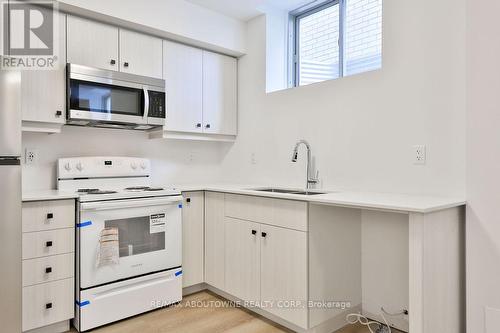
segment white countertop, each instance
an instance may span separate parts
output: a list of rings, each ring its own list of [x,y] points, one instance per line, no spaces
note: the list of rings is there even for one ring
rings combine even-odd
[[[323,204],[340,206],[345,207],[371,209],[393,211],[405,213],[429,213],[446,209],[466,205],[465,198],[444,197],[436,196],[367,192],[347,191],[312,190],[319,192],[329,192],[325,194],[311,195],[303,195],[256,191],[251,189],[266,188],[270,188],[261,186],[211,185],[200,186],[194,185],[180,185],[175,187],[183,192],[194,191],[209,191],[248,195],[276,198],[305,201],[315,204]]]
[[[59,200],[70,199],[74,199],[78,198],[78,194],[73,192],[67,192],[56,190],[38,190],[34,191],[23,191],[22,196],[22,202],[38,201]]]
[[[329,193],[307,196],[303,195],[269,192],[264,192],[253,190],[259,188],[266,188],[262,186],[242,185],[179,185],[173,187],[183,192],[194,191],[209,191],[248,195],[303,201],[309,202],[315,204],[322,204],[356,208],[372,209],[392,211],[407,213],[427,213],[465,205],[467,201],[463,198],[401,194],[368,192],[316,190],[319,192],[327,192]],[[75,193],[53,190],[42,190],[40,191],[31,191],[23,192],[22,202],[51,200],[74,199],[79,196]]]

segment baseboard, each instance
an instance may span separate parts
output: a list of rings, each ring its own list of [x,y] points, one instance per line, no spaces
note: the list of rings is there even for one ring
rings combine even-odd
[[[70,325],[69,320],[68,320],[50,325],[35,329],[27,331],[24,331],[24,333],[61,333],[68,332],[70,329]]]
[[[195,293],[203,291],[208,289],[208,285],[205,283],[201,283],[195,285],[183,288],[183,296],[187,296]]]
[[[271,321],[298,333],[308,333],[308,331],[302,328],[288,322],[264,310],[257,308],[248,308],[246,309],[261,316]],[[242,300],[227,293],[219,289],[209,285],[207,285],[207,290],[208,290],[230,301],[234,302],[243,303]]]
[[[339,314],[335,316],[308,330],[308,333],[331,333],[341,329],[349,325],[346,320],[346,316],[351,313],[360,313],[362,308],[360,304],[349,308],[345,310]]]
[[[362,308],[360,303],[359,304],[350,308],[314,327],[306,330],[306,329],[299,327],[280,318],[264,310],[257,308],[246,308],[246,310],[250,311],[286,328],[298,333],[331,333],[341,329],[348,325],[346,320],[346,316],[351,313],[360,313]],[[242,303],[242,300],[227,293],[219,289],[205,283],[201,283],[196,285],[184,288],[183,291],[183,295],[185,296],[206,290],[214,293],[230,301]]]

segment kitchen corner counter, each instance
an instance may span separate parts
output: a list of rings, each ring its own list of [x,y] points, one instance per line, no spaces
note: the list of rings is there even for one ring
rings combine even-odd
[[[79,196],[75,193],[56,190],[37,190],[33,191],[23,191],[22,196],[22,202],[45,201],[54,200],[75,199]]]
[[[463,198],[420,195],[368,192],[344,191],[335,191],[319,189],[314,191],[324,192],[328,193],[307,196],[303,195],[268,192],[258,191],[254,189],[265,188],[261,186],[212,185],[195,186],[197,185],[180,185],[175,188],[183,192],[196,191],[208,191],[265,197],[302,201],[304,201],[314,204],[321,204],[355,208],[381,210],[391,211],[405,213],[420,213],[425,214],[465,205],[467,201]]]

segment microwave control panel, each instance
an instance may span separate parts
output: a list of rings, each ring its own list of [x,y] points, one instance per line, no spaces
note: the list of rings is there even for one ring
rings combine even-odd
[[[166,101],[165,94],[164,92],[150,91],[149,92],[149,111],[148,115],[149,117],[158,118],[165,118],[165,112],[166,108],[165,101]]]

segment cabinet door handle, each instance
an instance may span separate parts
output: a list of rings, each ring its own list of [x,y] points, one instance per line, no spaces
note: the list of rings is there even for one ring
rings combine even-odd
[[[52,303],[48,303],[45,305],[46,309],[51,309],[52,307]]]
[[[266,232],[262,232],[261,234],[264,239],[267,235],[267,233]]]
[[[111,58],[110,63],[111,65],[115,65],[116,64],[116,60],[112,59]]]
[[[257,233],[257,231],[256,230],[252,230],[252,235],[256,235]]]
[[[58,117],[61,117],[62,115],[62,111],[58,110],[57,110],[55,114],[57,118]]]
[[[189,203],[191,202],[191,198],[186,198],[186,202]]]
[[[54,214],[52,213],[48,213],[47,216],[48,221],[49,219],[53,219],[54,218]]]
[[[211,126],[210,124],[206,124],[206,126],[204,126],[208,129],[212,127]]]
[[[125,68],[129,67],[129,63],[128,62],[124,62],[124,67],[127,67]]]
[[[53,242],[51,241],[47,241],[46,243],[46,247],[52,247],[53,246]]]
[[[52,267],[48,267],[45,269],[45,273],[47,274],[52,273]]]
[[[197,123],[196,128],[201,128],[202,124],[201,123]]]

